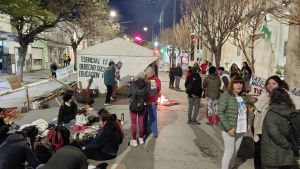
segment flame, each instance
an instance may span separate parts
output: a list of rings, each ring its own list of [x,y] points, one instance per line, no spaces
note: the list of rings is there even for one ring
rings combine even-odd
[[[167,100],[169,99],[164,98],[166,97],[162,95],[160,96],[162,97],[158,98],[158,103],[160,104],[164,104],[170,101]]]

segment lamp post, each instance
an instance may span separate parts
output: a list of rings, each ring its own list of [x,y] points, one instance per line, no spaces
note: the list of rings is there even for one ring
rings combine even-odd
[[[143,29],[145,32],[149,30],[147,29],[149,28],[145,27]]]
[[[115,11],[110,11],[110,15],[111,17],[115,17],[117,15]]]

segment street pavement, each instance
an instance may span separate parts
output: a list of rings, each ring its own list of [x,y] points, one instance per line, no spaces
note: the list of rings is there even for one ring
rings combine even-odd
[[[158,105],[158,123],[159,135],[157,139],[150,135],[144,144],[137,147],[128,146],[128,143],[131,139],[130,118],[128,108],[128,100],[126,96],[121,96],[116,100],[112,106],[106,107],[110,113],[116,114],[119,119],[123,113],[125,116],[125,122],[123,126],[125,137],[123,142],[120,147],[117,158],[106,162],[114,167],[130,169],[190,169],[194,168],[205,169],[216,169],[221,168],[221,162],[224,150],[223,141],[220,128],[215,126],[212,127],[205,124],[206,120],[204,116],[206,108],[206,103],[205,99],[201,99],[201,108],[197,120],[201,122],[199,126],[187,124],[187,118],[188,102],[186,93],[168,89],[168,73],[160,73],[159,77],[162,83],[162,93],[167,99],[179,101],[179,105],[169,106],[171,107]],[[15,119],[15,123],[22,125],[30,123],[35,120],[42,118],[48,122],[57,117],[59,106],[54,100],[48,103],[52,107],[42,110],[32,110],[28,113],[25,113]],[[244,138],[235,164],[235,168],[244,169],[254,169],[252,156],[253,152],[253,141],[251,133],[247,133]],[[0,106],[7,107],[6,105],[20,105],[21,99],[17,99],[18,95],[23,98],[24,94],[20,91],[15,93],[10,94],[0,97]],[[41,92],[47,89],[54,90],[60,87],[58,83],[53,81],[32,88],[30,95]],[[104,101],[104,94],[95,99],[96,103],[95,107],[96,111],[103,107]],[[77,80],[74,75],[64,80],[70,81]],[[102,162],[90,161],[90,165],[96,166]],[[184,89],[184,80],[182,79],[180,88]],[[83,107],[85,104],[78,104],[78,107]],[[61,97],[57,98],[62,101]],[[299,168],[299,166],[294,168]]]

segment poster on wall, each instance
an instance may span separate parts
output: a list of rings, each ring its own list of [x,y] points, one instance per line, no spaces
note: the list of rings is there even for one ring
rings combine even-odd
[[[268,79],[264,78],[258,76],[254,74],[253,73],[251,79],[250,84],[252,85],[251,89],[251,93],[256,93],[254,94],[260,95],[266,91],[264,85],[265,87],[265,84],[267,80]],[[300,88],[290,87],[289,86],[289,91],[293,94],[297,96],[300,96]]]
[[[106,89],[104,82],[104,73],[109,66],[109,62],[113,61],[114,63],[122,62],[123,64],[120,70],[120,76],[121,80],[118,83],[119,89],[131,81],[131,77],[137,76],[139,72],[144,71],[148,66],[150,64],[155,61],[159,57],[149,56],[151,57],[133,56],[106,56],[84,55],[77,55],[78,67],[78,81],[81,81],[83,90],[87,87],[88,81],[92,75],[96,75],[95,76],[92,83],[90,89],[98,89],[102,93],[104,93]]]

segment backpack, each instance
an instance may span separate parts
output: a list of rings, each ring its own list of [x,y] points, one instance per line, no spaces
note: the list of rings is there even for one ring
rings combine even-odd
[[[53,128],[48,132],[47,137],[48,141],[52,144],[50,145],[55,148],[55,151],[57,151],[64,146],[64,142],[63,138],[61,134],[56,128]]]
[[[64,141],[64,146],[67,145],[71,144],[70,143],[70,130],[67,128],[63,126],[56,126],[55,129],[60,132],[61,135]]]
[[[38,128],[35,126],[29,126],[24,128],[20,131],[23,131],[25,134],[26,132],[27,138],[29,138],[30,144],[31,149],[34,150],[34,143],[38,134]]]
[[[46,141],[46,143],[36,142],[34,143],[35,149],[35,151],[34,151],[37,158],[42,164],[46,164],[50,158],[51,158],[54,153],[55,153],[54,148],[50,143]]]
[[[134,85],[137,92],[134,94],[133,95],[130,100],[130,102],[129,109],[133,112],[144,112],[145,110],[145,104],[144,106],[145,100],[145,94],[143,92],[139,92],[136,86]]]
[[[291,127],[291,135],[292,147],[290,147],[294,150],[300,150],[300,122],[299,124],[300,118],[300,113],[296,112],[292,112],[294,113],[291,113],[288,119],[289,121],[289,123]]]
[[[188,84],[187,83],[186,92],[189,96],[190,94],[191,96],[192,92],[193,85],[196,79],[194,77],[191,82]]]

